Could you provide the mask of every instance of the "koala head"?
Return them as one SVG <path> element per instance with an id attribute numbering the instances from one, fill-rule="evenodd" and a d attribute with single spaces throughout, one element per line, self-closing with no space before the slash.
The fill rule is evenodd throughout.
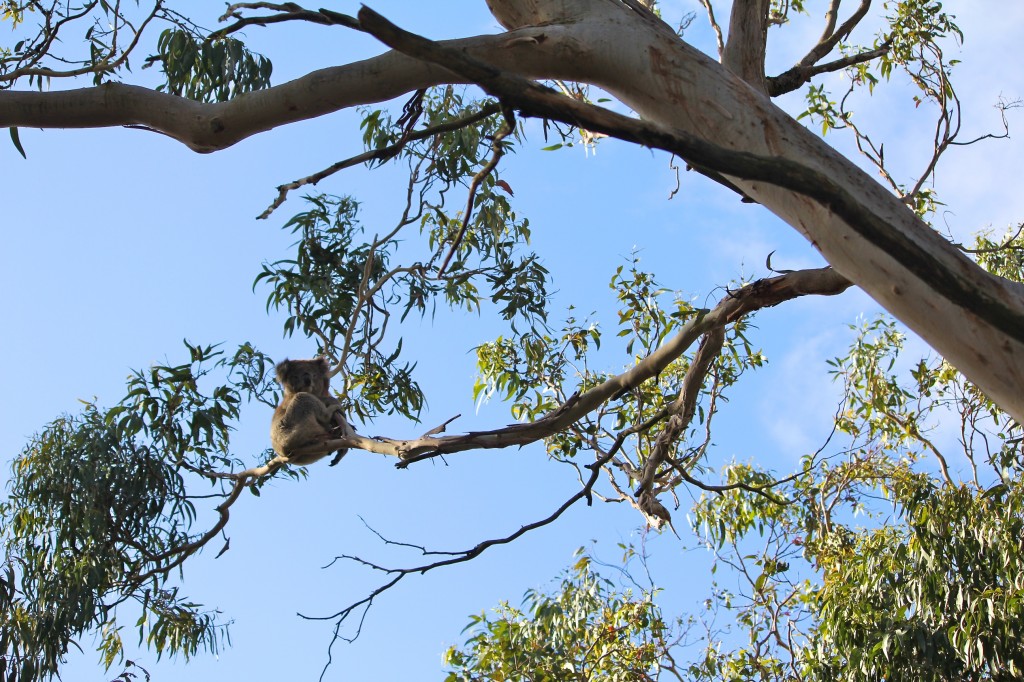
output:
<path id="1" fill-rule="evenodd" d="M 276 366 L 277 381 L 283 388 L 286 394 L 292 394 L 300 392 L 307 392 L 318 396 L 323 395 L 327 392 L 329 384 L 329 369 L 326 359 L 322 358 L 305 360 L 284 360 Z"/>

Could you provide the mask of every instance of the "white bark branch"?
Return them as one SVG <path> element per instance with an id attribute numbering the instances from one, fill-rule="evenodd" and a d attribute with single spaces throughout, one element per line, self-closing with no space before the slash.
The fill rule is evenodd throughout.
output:
<path id="1" fill-rule="evenodd" d="M 765 77 L 765 60 L 767 40 L 769 0 L 734 0 L 731 13 L 727 37 L 721 63 L 760 92 L 768 92 Z"/>
<path id="2" fill-rule="evenodd" d="M 858 205 L 863 221 L 840 216 L 834 206 L 763 179 L 730 178 L 747 195 L 798 229 L 821 253 L 825 259 L 936 349 L 1014 418 L 1024 422 L 1024 287 L 989 274 L 954 248 L 882 186 L 743 81 L 680 40 L 670 40 L 664 32 L 651 32 L 623 7 L 607 0 L 551 0 L 554 4 L 575 6 L 585 21 L 573 27 L 578 36 L 587 33 L 581 25 L 605 26 L 616 37 L 611 43 L 580 37 L 578 44 L 595 46 L 585 55 L 599 79 L 593 82 L 618 96 L 648 121 L 714 142 L 732 150 L 794 163 L 833 183 Z M 945 284 L 953 284 L 959 295 L 936 291 Z M 490 0 L 490 4 L 520 4 L 520 0 Z M 863 230 L 867 221 L 885 231 Z M 893 253 L 894 240 L 907 248 Z"/>
<path id="3" fill-rule="evenodd" d="M 318 70 L 284 84 L 243 95 L 226 102 L 205 104 L 138 86 L 116 83 L 62 91 L 0 91 L 0 127 L 81 128 L 136 126 L 155 130 L 183 143 L 197 152 L 208 153 L 227 148 L 246 138 L 285 125 L 330 114 L 350 107 L 390 100 L 415 90 L 443 83 L 465 82 L 450 72 L 394 51 L 351 64 Z M 576 66 L 579 60 L 570 35 L 554 26 L 546 29 L 527 29 L 508 34 L 445 41 L 450 47 L 472 53 L 481 59 L 530 76 L 583 80 L 587 69 Z"/>

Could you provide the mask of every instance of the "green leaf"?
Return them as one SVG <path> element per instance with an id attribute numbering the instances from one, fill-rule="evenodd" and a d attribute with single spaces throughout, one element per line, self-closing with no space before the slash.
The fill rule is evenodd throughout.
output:
<path id="1" fill-rule="evenodd" d="M 17 150 L 23 158 L 27 159 L 26 153 L 20 141 L 19 131 L 17 127 L 10 127 L 9 129 L 11 138 L 14 145 Z"/>

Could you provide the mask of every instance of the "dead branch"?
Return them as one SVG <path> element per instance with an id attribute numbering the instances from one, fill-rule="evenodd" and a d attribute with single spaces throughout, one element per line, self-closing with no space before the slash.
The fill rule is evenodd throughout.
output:
<path id="1" fill-rule="evenodd" d="M 252 25 L 264 27 L 274 24 L 292 21 L 304 21 L 324 25 L 341 25 L 360 31 L 358 21 L 350 16 L 325 10 L 315 11 L 307 10 L 294 3 L 243 2 L 229 5 L 219 20 L 223 22 L 234 17 L 236 22 L 211 34 L 210 39 L 222 38 Z M 272 15 L 244 17 L 240 10 L 261 10 L 278 12 Z"/>
<path id="2" fill-rule="evenodd" d="M 553 512 L 544 518 L 522 526 L 516 531 L 506 536 L 482 541 L 470 549 L 458 551 L 432 551 L 420 546 L 398 543 L 382 538 L 385 543 L 414 547 L 426 555 L 442 555 L 448 558 L 434 562 L 406 568 L 388 568 L 353 555 L 342 555 L 335 558 L 328 566 L 338 561 L 351 561 L 394 577 L 375 589 L 368 595 L 333 614 L 319 617 L 298 614 L 308 620 L 336 620 L 332 643 L 340 638 L 350 642 L 357 638 L 361 630 L 361 622 L 354 637 L 344 639 L 338 634 L 341 626 L 358 609 L 363 608 L 363 618 L 377 596 L 393 587 L 404 578 L 411 574 L 424 573 L 443 567 L 470 561 L 492 547 L 511 543 L 531 531 L 553 523 L 567 510 L 581 500 L 586 500 L 588 505 L 592 504 L 592 491 L 604 467 L 618 452 L 629 435 L 650 426 L 652 422 L 621 431 L 609 451 L 585 467 L 591 470 L 589 478 L 579 491 L 569 498 Z"/>

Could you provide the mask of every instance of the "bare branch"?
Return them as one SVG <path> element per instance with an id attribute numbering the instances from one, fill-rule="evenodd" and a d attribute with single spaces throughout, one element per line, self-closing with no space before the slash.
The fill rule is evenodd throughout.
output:
<path id="1" fill-rule="evenodd" d="M 357 20 L 350 16 L 325 10 L 317 11 L 306 10 L 294 3 L 245 2 L 230 4 L 219 21 L 226 21 L 231 18 L 237 19 L 235 23 L 211 34 L 210 39 L 222 38 L 252 25 L 265 27 L 273 24 L 291 21 L 303 21 L 325 25 L 341 25 L 357 30 L 361 30 Z M 244 17 L 241 10 L 259 10 L 261 9 L 279 12 L 273 15 Z"/>
<path id="2" fill-rule="evenodd" d="M 316 185 L 322 180 L 342 170 L 364 163 L 375 161 L 384 162 L 398 155 L 410 142 L 442 134 L 472 125 L 500 111 L 500 106 L 496 103 L 488 103 L 477 112 L 445 123 L 415 131 L 411 131 L 399 141 L 394 144 L 378 149 L 370 150 L 334 164 L 318 172 L 278 187 L 279 195 L 257 219 L 266 219 L 286 201 L 289 192 L 308 185 Z"/>
<path id="3" fill-rule="evenodd" d="M 767 78 L 768 96 L 775 97 L 796 90 L 816 76 L 841 70 L 854 65 L 867 62 L 880 57 L 887 53 L 891 45 L 891 41 L 887 40 L 878 47 L 854 54 L 848 55 L 828 63 L 817 65 L 795 66 L 777 76 Z"/>
<path id="4" fill-rule="evenodd" d="M 675 469 L 686 482 L 708 492 L 722 493 L 739 489 L 765 497 L 776 504 L 783 505 L 793 504 L 792 502 L 778 497 L 770 492 L 770 489 L 775 487 L 795 478 L 795 474 L 785 479 L 774 481 L 762 486 L 752 486 L 743 482 L 723 485 L 709 484 L 697 479 L 684 469 L 673 463 Z"/>
<path id="5" fill-rule="evenodd" d="M 819 40 L 818 45 L 820 45 L 828 40 L 832 35 L 838 20 L 838 12 L 843 0 L 830 0 L 829 6 L 825 14 L 825 27 Z M 867 0 L 869 6 L 871 0 Z"/>
<path id="6" fill-rule="evenodd" d="M 860 4 L 854 12 L 837 30 L 833 31 L 837 18 L 837 13 L 839 5 L 839 0 L 833 0 L 826 17 L 826 27 L 817 44 L 796 64 L 794 68 L 803 68 L 812 66 L 822 58 L 830 53 L 840 41 L 846 39 L 865 16 L 870 8 L 872 0 L 861 0 Z"/>
<path id="7" fill-rule="evenodd" d="M 1000 113 L 1001 121 L 1003 129 L 1003 133 L 989 133 L 980 135 L 970 140 L 962 141 L 950 140 L 950 146 L 968 146 L 987 139 L 1005 139 L 1009 138 L 1009 124 L 1006 116 L 1006 112 L 1012 109 L 1020 108 L 1024 102 L 1020 99 L 1007 100 L 1000 95 L 998 103 L 995 106 Z"/>
<path id="8" fill-rule="evenodd" d="M 331 615 L 314 617 L 298 614 L 303 618 L 310 620 L 336 620 L 335 639 L 339 638 L 338 633 L 342 624 L 362 606 L 364 615 L 376 597 L 393 587 L 406 576 L 417 573 L 421 574 L 439 568 L 466 562 L 479 556 L 488 549 L 510 543 L 529 532 L 553 523 L 567 510 L 581 500 L 586 500 L 589 506 L 592 502 L 592 491 L 605 465 L 617 454 L 628 435 L 651 425 L 649 423 L 622 431 L 608 452 L 586 466 L 591 473 L 584 485 L 553 512 L 544 518 L 525 525 L 507 536 L 484 541 L 467 550 L 455 551 L 431 551 L 419 546 L 383 540 L 387 543 L 418 548 L 424 555 L 443 555 L 449 557 L 435 562 L 404 568 L 388 568 L 352 555 L 342 555 L 334 559 L 330 565 L 340 560 L 347 560 L 393 576 L 390 580 L 379 586 L 364 598 Z M 358 637 L 358 630 L 356 635 L 348 641 Z M 380 538 L 379 533 L 371 529 Z"/>

